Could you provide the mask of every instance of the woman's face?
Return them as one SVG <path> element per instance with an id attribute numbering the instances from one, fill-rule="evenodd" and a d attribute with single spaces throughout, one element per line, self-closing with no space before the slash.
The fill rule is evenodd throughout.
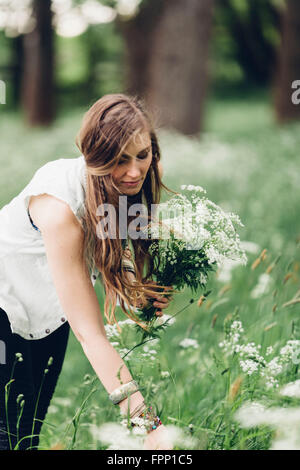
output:
<path id="1" fill-rule="evenodd" d="M 148 171 L 152 160 L 152 152 L 150 136 L 148 132 L 138 134 L 131 139 L 125 148 L 117 166 L 112 173 L 113 182 L 124 194 L 131 195 L 137 194 L 140 190 L 146 177 Z"/>

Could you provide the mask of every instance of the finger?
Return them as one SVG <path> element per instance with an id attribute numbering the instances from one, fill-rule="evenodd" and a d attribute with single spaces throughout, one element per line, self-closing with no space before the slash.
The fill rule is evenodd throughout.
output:
<path id="1" fill-rule="evenodd" d="M 169 299 L 165 297 L 157 296 L 156 299 L 157 301 L 165 303 L 169 302 Z"/>
<path id="2" fill-rule="evenodd" d="M 155 312 L 156 316 L 160 317 L 163 316 L 163 312 L 158 310 Z"/>
<path id="3" fill-rule="evenodd" d="M 153 304 L 153 306 L 158 308 L 160 309 L 164 309 L 168 307 L 168 304 L 156 302 Z"/>

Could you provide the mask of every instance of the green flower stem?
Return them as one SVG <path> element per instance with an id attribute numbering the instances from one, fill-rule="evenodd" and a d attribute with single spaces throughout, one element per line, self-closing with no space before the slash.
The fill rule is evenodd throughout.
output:
<path id="1" fill-rule="evenodd" d="M 19 431 L 20 421 L 23 414 L 24 406 L 24 400 L 21 402 L 19 414 L 17 421 L 17 444 L 15 448 L 16 449 L 18 449 L 19 443 Z"/>
<path id="2" fill-rule="evenodd" d="M 6 419 L 7 431 L 8 435 L 9 445 L 10 450 L 12 450 L 12 446 L 10 434 L 9 420 L 8 417 L 8 403 L 10 388 L 10 384 L 16 379 L 13 379 L 13 377 L 15 366 L 18 361 L 19 357 L 16 357 L 14 361 L 10 378 L 9 382 L 5 385 L 5 401 Z"/>
<path id="3" fill-rule="evenodd" d="M 173 318 L 177 315 L 183 311 L 194 302 L 194 299 L 190 299 L 189 303 L 186 305 L 172 316 L 165 321 L 160 327 L 161 329 L 161 327 L 169 322 L 171 318 Z M 152 340 L 156 338 L 151 338 L 149 339 L 143 342 L 143 340 L 128 351 L 122 358 L 123 359 L 133 350 L 138 347 L 146 343 L 147 342 Z M 149 322 L 150 324 L 150 331 L 151 333 L 151 328 L 156 319 L 155 317 Z M 156 328 L 154 328 L 154 331 L 158 329 Z"/>
<path id="4" fill-rule="evenodd" d="M 46 376 L 45 370 L 43 375 L 43 376 L 39 390 L 38 395 L 36 402 L 34 413 L 33 421 L 32 423 L 32 427 L 30 443 L 30 449 L 32 446 L 32 442 L 34 434 L 35 421 L 38 405 L 40 397 L 42 387 L 45 379 L 45 374 Z M 44 369 L 46 370 L 48 369 Z"/>

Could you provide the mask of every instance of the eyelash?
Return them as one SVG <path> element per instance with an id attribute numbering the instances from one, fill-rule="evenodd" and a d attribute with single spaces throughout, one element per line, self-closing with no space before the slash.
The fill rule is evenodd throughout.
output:
<path id="1" fill-rule="evenodd" d="M 139 154 L 138 159 L 143 160 L 147 158 L 149 154 L 148 153 L 145 155 L 140 155 Z M 119 165 L 122 164 L 126 163 L 128 161 L 126 160 L 120 160 L 119 163 Z"/>

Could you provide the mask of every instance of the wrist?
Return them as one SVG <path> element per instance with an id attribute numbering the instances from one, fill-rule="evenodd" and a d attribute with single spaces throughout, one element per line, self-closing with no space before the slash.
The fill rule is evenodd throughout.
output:
<path id="1" fill-rule="evenodd" d="M 150 407 L 145 407 L 143 411 L 134 417 L 131 417 L 128 421 L 125 417 L 122 421 L 122 424 L 128 428 L 133 430 L 134 433 L 141 434 L 148 434 L 152 432 L 158 428 L 162 423 L 159 417 L 156 413 L 152 406 L 148 406 Z"/>
<path id="2" fill-rule="evenodd" d="M 142 394 L 138 391 L 137 391 L 133 393 L 128 397 L 127 397 L 117 404 L 119 405 L 121 414 L 126 415 L 127 415 L 128 411 L 128 406 L 129 408 L 129 414 L 133 413 L 136 408 L 144 403 L 144 399 Z"/>

